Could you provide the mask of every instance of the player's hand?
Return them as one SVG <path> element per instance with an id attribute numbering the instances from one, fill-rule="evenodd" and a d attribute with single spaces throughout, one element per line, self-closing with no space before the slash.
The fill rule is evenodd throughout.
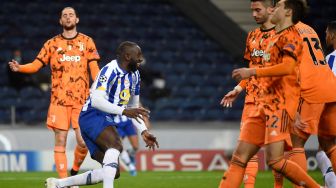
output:
<path id="1" fill-rule="evenodd" d="M 301 130 L 303 130 L 308 127 L 308 123 L 303 121 L 302 120 L 302 119 L 299 113 L 296 113 L 294 124 L 295 128 Z"/>
<path id="2" fill-rule="evenodd" d="M 234 69 L 232 73 L 232 78 L 239 82 L 240 81 L 244 79 L 246 79 L 250 77 L 255 75 L 256 74 L 256 70 L 255 69 L 247 68 L 241 68 L 237 69 Z"/>
<path id="3" fill-rule="evenodd" d="M 159 148 L 159 145 L 155 136 L 154 135 L 149 133 L 148 130 L 146 130 L 141 133 L 143 139 L 146 144 L 146 147 L 150 148 L 149 149 L 154 151 L 156 149 L 154 148 Z"/>
<path id="4" fill-rule="evenodd" d="M 234 89 L 230 91 L 223 97 L 223 98 L 220 103 L 223 107 L 229 107 L 231 108 L 233 103 L 236 99 L 238 96 L 240 92 L 235 89 Z"/>
<path id="5" fill-rule="evenodd" d="M 150 111 L 142 107 L 137 107 L 139 108 L 127 108 L 123 111 L 122 115 L 124 115 L 130 118 L 133 118 L 140 123 L 138 119 L 138 118 L 143 120 L 143 122 L 145 118 L 149 118 L 149 115 Z"/>
<path id="6" fill-rule="evenodd" d="M 9 68 L 10 66 L 11 71 L 16 72 L 20 71 L 19 70 L 19 67 L 20 65 L 17 61 L 12 59 L 12 61 L 8 62 Z"/>

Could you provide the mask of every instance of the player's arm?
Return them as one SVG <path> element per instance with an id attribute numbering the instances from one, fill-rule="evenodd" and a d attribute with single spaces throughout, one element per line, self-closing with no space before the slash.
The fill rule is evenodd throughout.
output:
<path id="1" fill-rule="evenodd" d="M 263 77 L 278 76 L 282 76 L 291 74 L 294 72 L 296 64 L 296 60 L 291 56 L 289 55 L 285 55 L 282 60 L 282 63 L 268 67 L 260 68 L 243 68 L 235 69 L 232 74 L 232 77 L 237 80 L 240 80 L 248 78 L 252 76 Z"/>
<path id="2" fill-rule="evenodd" d="M 88 52 L 87 57 L 88 55 L 88 60 L 92 80 L 94 81 L 100 70 L 98 64 L 100 57 L 95 45 L 94 41 L 90 38 L 88 41 Z"/>
<path id="3" fill-rule="evenodd" d="M 39 59 L 35 59 L 32 63 L 24 64 L 25 65 L 20 65 L 17 61 L 13 60 L 8 63 L 10 67 L 10 68 L 13 72 L 30 73 L 34 73 L 38 71 L 42 66 L 43 68 L 43 64 Z"/>
<path id="4" fill-rule="evenodd" d="M 94 81 L 100 70 L 98 65 L 98 61 L 97 60 L 93 60 L 89 62 L 89 66 L 92 80 Z"/>
<path id="5" fill-rule="evenodd" d="M 225 94 L 220 103 L 223 107 L 232 107 L 233 103 L 237 98 L 241 92 L 245 89 L 247 84 L 247 80 L 245 79 L 246 80 L 241 80 L 239 84 L 238 85 L 234 87 L 234 89 L 230 91 L 226 94 Z"/>
<path id="6" fill-rule="evenodd" d="M 122 115 L 125 108 L 116 104 L 114 104 L 108 101 L 107 98 L 106 90 L 104 87 L 100 87 L 91 92 L 91 103 L 92 107 L 93 107 L 104 112 L 111 114 Z"/>

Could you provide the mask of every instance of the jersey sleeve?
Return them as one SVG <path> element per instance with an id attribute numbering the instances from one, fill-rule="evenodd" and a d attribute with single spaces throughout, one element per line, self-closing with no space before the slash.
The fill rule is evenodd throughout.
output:
<path id="1" fill-rule="evenodd" d="M 251 54 L 249 46 L 249 41 L 251 40 L 249 40 L 251 36 L 251 32 L 249 32 L 246 40 L 246 44 L 244 53 L 244 57 L 243 57 L 245 62 L 247 62 L 251 61 Z"/>
<path id="2" fill-rule="evenodd" d="M 49 41 L 45 42 L 42 48 L 38 54 L 36 58 L 37 60 L 42 61 L 40 62 L 44 64 L 42 65 L 46 65 L 49 64 L 50 59 L 51 55 L 51 40 L 47 40 Z"/>
<path id="3" fill-rule="evenodd" d="M 112 85 L 115 80 L 116 76 L 117 76 L 113 70 L 113 69 L 107 66 L 105 66 L 99 73 L 99 74 L 96 81 L 97 83 L 95 88 L 93 89 L 100 90 L 101 90 L 106 92 L 110 85 Z"/>
<path id="4" fill-rule="evenodd" d="M 300 54 L 301 52 L 302 54 L 303 42 L 300 36 L 298 35 L 292 34 L 288 34 L 286 35 L 285 35 L 281 38 L 282 42 L 282 47 L 283 55 L 288 55 L 295 59 L 297 61 Z"/>
<path id="5" fill-rule="evenodd" d="M 87 46 L 88 50 L 87 48 L 87 56 L 88 62 L 95 61 L 99 61 L 100 59 L 100 57 L 95 45 L 95 44 L 91 38 L 89 38 Z"/>

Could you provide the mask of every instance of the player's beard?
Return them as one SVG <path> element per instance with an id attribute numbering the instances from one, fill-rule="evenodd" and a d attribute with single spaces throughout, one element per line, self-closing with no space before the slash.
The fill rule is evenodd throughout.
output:
<path id="1" fill-rule="evenodd" d="M 68 31 L 73 30 L 76 26 L 76 24 L 72 24 L 68 25 L 64 24 L 63 27 L 63 29 Z"/>
<path id="2" fill-rule="evenodd" d="M 132 59 L 131 59 L 129 64 L 128 67 L 130 71 L 135 72 L 136 71 L 138 67 L 137 68 L 137 64 L 136 60 Z"/>
<path id="3" fill-rule="evenodd" d="M 267 20 L 267 16 L 262 16 L 264 17 L 261 17 L 257 19 L 255 19 L 257 24 L 264 24 Z"/>

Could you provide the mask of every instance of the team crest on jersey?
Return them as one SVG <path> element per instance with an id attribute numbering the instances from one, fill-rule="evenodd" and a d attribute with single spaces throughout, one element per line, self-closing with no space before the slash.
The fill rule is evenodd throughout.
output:
<path id="1" fill-rule="evenodd" d="M 84 49 L 84 43 L 82 42 L 78 42 L 80 52 L 81 51 L 85 50 Z"/>
<path id="2" fill-rule="evenodd" d="M 107 82 L 107 77 L 105 75 L 101 75 L 99 79 L 99 82 L 103 83 Z"/>

